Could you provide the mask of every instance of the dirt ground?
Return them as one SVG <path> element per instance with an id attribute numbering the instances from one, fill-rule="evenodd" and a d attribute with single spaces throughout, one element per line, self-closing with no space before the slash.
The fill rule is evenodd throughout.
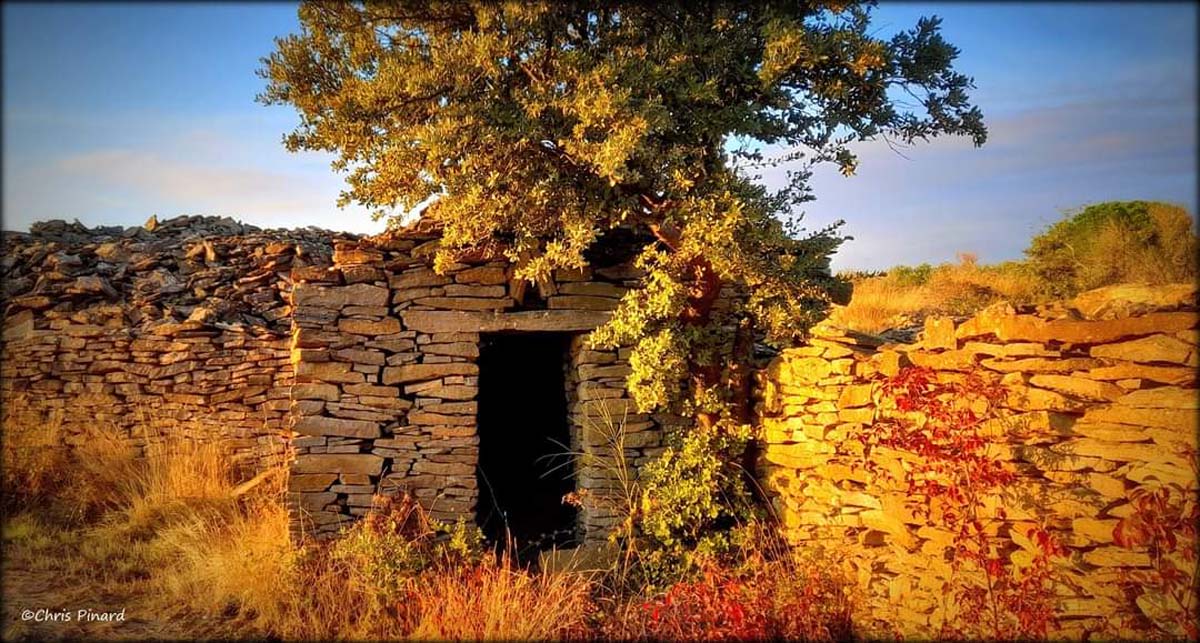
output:
<path id="1" fill-rule="evenodd" d="M 94 596 L 78 587 L 70 587 L 55 571 L 35 570 L 18 567 L 11 557 L 6 555 L 2 570 L 3 606 L 3 641 L 94 640 L 170 640 L 216 638 L 222 636 L 216 624 L 197 619 L 187 622 L 157 619 L 149 610 L 140 607 L 136 597 L 112 595 Z M 107 613 L 124 611 L 123 619 L 105 621 L 80 618 L 79 610 L 89 610 L 93 613 Z M 57 620 L 51 620 L 57 614 Z"/>

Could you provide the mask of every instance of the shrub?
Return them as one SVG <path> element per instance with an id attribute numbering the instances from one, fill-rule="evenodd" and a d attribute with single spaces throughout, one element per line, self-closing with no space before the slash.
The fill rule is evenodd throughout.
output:
<path id="1" fill-rule="evenodd" d="M 851 282 L 859 281 L 867 279 L 886 276 L 887 272 L 882 270 L 859 270 L 846 270 L 840 271 L 835 275 L 838 279 Z"/>
<path id="2" fill-rule="evenodd" d="M 732 532 L 733 546 L 729 555 L 720 560 L 709 558 L 699 564 L 698 572 L 690 578 L 674 582 L 661 591 L 649 590 L 618 608 L 601 627 L 600 634 L 608 638 L 664 640 L 849 640 L 852 634 L 850 591 L 845 579 L 833 571 L 828 560 L 816 557 L 800 558 L 779 539 L 771 524 L 752 522 Z"/>
<path id="3" fill-rule="evenodd" d="M 402 595 L 422 572 L 436 568 L 442 569 L 478 562 L 483 555 L 482 536 L 477 528 L 460 522 L 451 524 L 430 519 L 412 497 L 405 495 L 396 497 L 378 497 L 371 513 L 348 529 L 333 544 L 329 553 L 332 560 L 351 570 L 366 586 L 361 589 L 390 597 Z"/>
<path id="4" fill-rule="evenodd" d="M 1071 213 L 1033 238 L 1026 252 L 1030 266 L 1043 283 L 1047 292 L 1054 297 L 1068 297 L 1089 289 L 1122 282 L 1144 282 L 1155 284 L 1192 281 L 1196 278 L 1198 241 L 1192 218 L 1187 211 L 1177 206 L 1158 202 L 1128 201 L 1095 204 Z"/>
<path id="5" fill-rule="evenodd" d="M 731 529 L 741 522 L 753 517 L 754 509 L 738 462 L 749 437 L 748 429 L 740 430 L 722 424 L 714 427 L 697 427 L 671 436 L 678 441 L 645 467 L 640 478 L 641 498 L 636 517 L 638 547 L 636 569 L 639 582 L 652 587 L 660 587 L 695 572 L 706 559 L 723 555 L 730 550 Z"/>
<path id="6" fill-rule="evenodd" d="M 923 263 L 916 266 L 895 266 L 886 273 L 897 285 L 907 287 L 926 285 L 932 275 L 934 270 L 933 266 L 928 263 Z"/>
<path id="7" fill-rule="evenodd" d="M 1026 565 L 1018 565 L 1003 551 L 1004 543 L 993 534 L 1006 518 L 1003 506 L 986 512 L 986 501 L 1016 480 L 1016 470 L 989 452 L 990 439 L 983 427 L 996 424 L 1007 389 L 990 377 L 973 370 L 954 378 L 944 378 L 930 368 L 910 366 L 891 377 L 882 377 L 880 389 L 885 415 L 866 430 L 861 428 L 857 436 L 864 447 L 862 465 L 876 482 L 899 483 L 906 496 L 925 500 L 913 507 L 916 516 L 951 533 L 950 575 L 943 583 L 942 592 L 952 599 L 953 611 L 943 612 L 940 638 L 1044 639 L 1055 622 L 1053 588 L 1056 562 L 1066 551 L 1042 524 L 1029 528 L 1023 534 L 1037 549 Z M 884 467 L 871 457 L 879 446 L 920 456 L 899 474 Z"/>
<path id="8" fill-rule="evenodd" d="M 1183 637 L 1192 640 L 1200 639 L 1200 617 L 1196 613 L 1197 601 L 1200 596 L 1200 558 L 1197 551 L 1197 530 L 1200 523 L 1200 506 L 1196 501 L 1195 487 L 1189 489 L 1177 483 L 1156 484 L 1152 483 L 1135 488 L 1129 493 L 1133 514 L 1120 519 L 1113 531 L 1114 541 L 1118 546 L 1133 550 L 1145 550 L 1151 557 L 1152 565 L 1145 569 L 1125 570 L 1120 582 L 1153 624 L 1153 629 L 1141 632 L 1148 638 Z M 1194 449 L 1187 447 L 1179 455 L 1192 465 L 1193 475 L 1200 474 L 1200 462 Z"/>

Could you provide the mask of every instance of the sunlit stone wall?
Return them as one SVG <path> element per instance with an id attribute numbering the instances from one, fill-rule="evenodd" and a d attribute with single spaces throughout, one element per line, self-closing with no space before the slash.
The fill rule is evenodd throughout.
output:
<path id="1" fill-rule="evenodd" d="M 1016 482 L 985 499 L 980 515 L 1003 556 L 1019 574 L 1039 549 L 1023 535 L 1042 521 L 1067 548 L 1067 556 L 1055 558 L 1056 615 L 1062 628 L 1053 637 L 1079 638 L 1089 631 L 1119 632 L 1124 617 L 1157 619 L 1155 600 L 1127 596 L 1120 581 L 1128 571 L 1147 569 L 1153 563 L 1147 550 L 1117 547 L 1112 533 L 1119 519 L 1132 514 L 1131 493 L 1176 482 L 1194 497 L 1198 482 L 1187 451 L 1197 448 L 1197 320 L 1194 285 L 1158 287 L 1117 286 L 1087 293 L 1068 303 L 1019 311 L 1001 303 L 967 320 L 930 319 L 916 344 L 881 344 L 879 339 L 826 326 L 818 328 L 809 345 L 783 352 L 760 377 L 760 414 L 766 444 L 759 470 L 790 540 L 798 546 L 824 546 L 840 554 L 861 587 L 861 623 L 874 623 L 885 634 L 894 626 L 908 636 L 932 637 L 955 608 L 947 590 L 954 537 L 917 511 L 927 498 L 906 495 L 906 485 L 889 485 L 868 473 L 864 459 L 902 479 L 919 455 L 878 447 L 867 453 L 858 436 L 897 411 L 881 402 L 880 381 L 911 365 L 933 368 L 940 380 L 953 380 L 972 370 L 1007 387 L 998 419 L 979 428 L 989 454 L 1017 474 Z M 930 507 L 935 518 L 946 507 Z"/>

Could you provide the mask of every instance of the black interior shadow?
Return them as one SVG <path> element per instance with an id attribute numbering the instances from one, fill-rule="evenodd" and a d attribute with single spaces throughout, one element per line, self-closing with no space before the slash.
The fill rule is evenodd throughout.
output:
<path id="1" fill-rule="evenodd" d="M 562 502 L 563 496 L 573 490 L 572 467 L 565 454 L 570 444 L 564 374 L 569 335 L 549 333 L 487 334 L 481 340 L 478 409 L 480 502 L 476 519 L 488 540 L 503 546 L 510 535 L 519 559 L 529 563 L 540 550 L 570 545 L 575 539 L 576 509 Z"/>

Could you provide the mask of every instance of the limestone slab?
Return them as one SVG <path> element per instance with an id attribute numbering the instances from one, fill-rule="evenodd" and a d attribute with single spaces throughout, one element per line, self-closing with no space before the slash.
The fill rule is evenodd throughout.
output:
<path id="1" fill-rule="evenodd" d="M 374 321 L 361 319 L 343 319 L 339 320 L 338 325 L 339 330 L 347 333 L 370 336 L 387 335 L 400 332 L 401 328 L 399 320 L 392 318 L 386 318 L 378 321 Z"/>
<path id="2" fill-rule="evenodd" d="M 296 306 L 311 306 L 334 309 L 341 309 L 347 306 L 386 306 L 388 298 L 388 290 L 384 287 L 361 283 L 345 286 L 320 286 L 312 284 L 297 284 L 293 290 L 293 300 Z"/>
<path id="3" fill-rule="evenodd" d="M 1131 341 L 1092 347 L 1090 353 L 1093 357 L 1130 361 L 1142 363 L 1162 362 L 1178 364 L 1187 364 L 1189 355 L 1195 350 L 1193 346 L 1177 338 L 1159 334 Z"/>
<path id="4" fill-rule="evenodd" d="M 425 364 L 411 364 L 384 368 L 382 378 L 383 384 L 387 385 L 430 380 L 453 375 L 478 375 L 478 366 L 472 363 L 460 362 L 449 362 L 447 363 Z"/>
<path id="5" fill-rule="evenodd" d="M 298 432 L 317 436 L 339 436 L 361 438 L 375 438 L 381 435 L 380 423 L 373 421 L 349 419 L 320 416 L 299 417 L 293 428 Z"/>
<path id="6" fill-rule="evenodd" d="M 370 454 L 355 453 L 357 454 L 311 454 L 298 456 L 292 467 L 292 472 L 301 474 L 316 473 L 344 473 L 378 475 L 382 472 L 383 458 Z"/>
<path id="7" fill-rule="evenodd" d="M 548 310 L 504 313 L 461 311 L 406 311 L 400 315 L 406 328 L 429 333 L 522 331 L 535 332 L 555 332 L 590 331 L 609 320 L 610 313 L 602 311 L 556 311 Z"/>
<path id="8" fill-rule="evenodd" d="M 1133 407 L 1156 408 L 1193 409 L 1200 408 L 1200 392 L 1195 389 L 1188 389 L 1168 386 L 1152 389 L 1145 389 L 1133 391 L 1116 400 L 1116 404 Z"/>

